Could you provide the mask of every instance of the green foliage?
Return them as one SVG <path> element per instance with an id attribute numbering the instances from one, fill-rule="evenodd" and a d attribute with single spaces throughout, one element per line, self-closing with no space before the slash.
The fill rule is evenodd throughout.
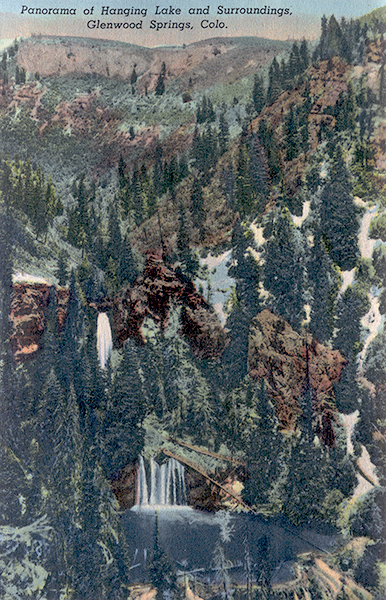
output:
<path id="1" fill-rule="evenodd" d="M 272 404 L 268 397 L 264 380 L 260 381 L 260 389 L 256 386 L 254 393 L 247 405 L 250 409 L 250 422 L 245 424 L 242 440 L 246 441 L 243 446 L 248 448 L 248 478 L 244 486 L 243 497 L 249 503 L 256 506 L 274 504 L 280 497 L 280 480 L 284 473 L 285 458 L 283 437 L 279 430 L 279 424 Z M 245 434 L 249 435 L 245 440 Z"/>
<path id="2" fill-rule="evenodd" d="M 334 108 L 333 113 L 335 117 L 335 127 L 336 131 L 354 130 L 356 124 L 357 110 L 355 95 L 351 84 L 349 84 L 347 93 L 341 92 Z"/>
<path id="3" fill-rule="evenodd" d="M 92 229 L 91 224 L 91 205 L 95 197 L 95 185 L 88 186 L 86 182 L 86 177 L 83 173 L 80 177 L 73 181 L 72 188 L 72 192 L 76 205 L 75 209 L 69 211 L 69 219 L 68 238 L 69 242 L 75 246 L 83 249 L 90 248 L 95 233 Z"/>
<path id="4" fill-rule="evenodd" d="M 67 282 L 69 274 L 68 267 L 68 255 L 66 251 L 62 250 L 59 255 L 57 263 L 57 268 L 55 274 L 56 278 L 57 276 L 59 286 L 65 286 Z"/>
<path id="5" fill-rule="evenodd" d="M 278 151 L 278 146 L 275 134 L 272 128 L 269 128 L 264 120 L 261 120 L 259 124 L 258 138 L 265 151 L 268 163 L 269 180 L 274 184 L 279 182 L 281 177 L 281 172 L 280 155 Z"/>
<path id="6" fill-rule="evenodd" d="M 157 592 L 156 597 L 157 600 L 164 600 L 165 597 L 175 600 L 179 600 L 181 598 L 181 594 L 177 584 L 177 579 L 174 566 L 169 556 L 162 549 L 159 540 L 159 534 L 158 517 L 157 515 L 156 520 L 154 536 L 154 547 L 153 552 L 150 558 L 149 575 L 150 581 L 155 587 Z"/>
<path id="7" fill-rule="evenodd" d="M 141 424 L 147 412 L 152 407 L 152 401 L 148 395 L 148 390 L 144 376 L 144 355 L 145 351 L 141 352 L 136 347 L 134 343 L 130 342 L 126 346 L 122 360 L 109 394 L 99 408 L 98 443 L 102 464 L 109 477 L 131 461 L 136 459 L 140 453 L 143 443 L 143 432 L 141 428 Z"/>
<path id="8" fill-rule="evenodd" d="M 205 94 L 202 99 L 201 104 L 197 109 L 196 118 L 196 123 L 200 124 L 208 122 L 215 122 L 216 116 L 211 100 L 206 98 Z"/>
<path id="9" fill-rule="evenodd" d="M 375 246 L 373 251 L 372 260 L 376 275 L 378 276 L 381 281 L 385 281 L 386 275 L 386 246 L 383 244 L 379 244 Z"/>
<path id="10" fill-rule="evenodd" d="M 224 154 L 228 147 L 229 139 L 229 128 L 228 123 L 225 116 L 223 112 L 221 112 L 219 120 L 219 127 L 218 140 L 219 154 L 220 156 Z"/>
<path id="11" fill-rule="evenodd" d="M 321 35 L 319 43 L 314 55 L 314 59 L 327 60 L 335 56 L 338 56 L 349 63 L 359 64 L 362 60 L 364 55 L 367 35 L 367 24 L 361 25 L 360 21 L 351 19 L 349 22 L 343 16 L 339 24 L 333 14 L 328 20 L 324 14 L 321 21 Z"/>
<path id="12" fill-rule="evenodd" d="M 355 153 L 351 164 L 350 169 L 356 180 L 353 189 L 353 193 L 364 199 L 373 197 L 375 193 L 374 181 L 372 176 L 374 168 L 374 150 L 372 149 L 370 144 L 362 139 L 363 140 L 357 142 L 355 149 Z"/>
<path id="13" fill-rule="evenodd" d="M 18 85 L 23 85 L 26 81 L 26 72 L 24 68 L 22 67 L 21 69 L 16 63 L 15 74 L 15 84 Z"/>
<path id="14" fill-rule="evenodd" d="M 227 326 L 230 337 L 230 343 L 223 355 L 222 359 L 225 380 L 230 385 L 240 382 L 247 372 L 249 330 L 252 320 L 257 314 L 260 308 L 259 295 L 259 266 L 249 249 L 251 243 L 249 233 L 238 220 L 234 227 L 232 237 L 232 255 L 229 267 L 229 274 L 236 282 L 235 291 L 230 314 L 227 320 Z"/>
<path id="15" fill-rule="evenodd" d="M 268 168 L 266 155 L 261 142 L 258 136 L 248 135 L 245 133 L 240 139 L 237 161 L 236 192 L 236 197 L 237 207 L 242 215 L 253 216 L 261 213 L 266 203 L 268 194 L 267 177 Z"/>
<path id="16" fill-rule="evenodd" d="M 326 247 L 332 260 L 343 270 L 349 270 L 354 267 L 359 253 L 357 236 L 359 227 L 357 212 L 352 194 L 352 189 L 348 171 L 344 163 L 341 149 L 337 147 L 334 153 L 330 174 L 322 190 L 320 206 L 320 230 Z"/>
<path id="17" fill-rule="evenodd" d="M 11 207 L 19 213 L 23 213 L 29 218 L 38 237 L 43 234 L 47 234 L 48 227 L 52 224 L 54 217 L 62 214 L 63 210 L 63 206 L 59 197 L 58 198 L 50 175 L 46 183 L 40 164 L 34 171 L 30 157 L 24 162 L 17 159 L 13 161 L 1 158 L 0 163 L 1 198 L 3 202 Z"/>
<path id="18" fill-rule="evenodd" d="M 265 100 L 266 102 L 265 96 L 264 81 L 262 76 L 255 74 L 254 79 L 254 84 L 252 92 L 252 99 L 254 108 L 257 114 L 261 114 L 260 113 L 265 105 Z"/>
<path id="19" fill-rule="evenodd" d="M 314 243 L 310 252 L 311 256 L 307 267 L 308 277 L 312 287 L 311 315 L 310 326 L 310 330 L 317 340 L 323 343 L 329 340 L 333 331 L 336 301 L 341 281 L 341 279 L 326 250 L 323 240 L 319 237 L 314 239 Z"/>
<path id="20" fill-rule="evenodd" d="M 370 227 L 369 234 L 370 238 L 375 239 L 380 239 L 381 241 L 386 242 L 386 212 L 383 212 L 377 217 L 373 219 L 370 223 Z"/>
<path id="21" fill-rule="evenodd" d="M 275 101 L 282 91 L 291 89 L 297 83 L 301 80 L 309 65 L 309 54 L 307 46 L 307 42 L 303 40 L 300 47 L 294 41 L 290 54 L 288 62 L 283 59 L 280 65 L 275 56 L 272 62 L 269 69 L 267 94 L 266 99 L 267 105 L 271 104 Z"/>
<path id="22" fill-rule="evenodd" d="M 360 321 L 362 317 L 368 311 L 368 300 L 366 295 L 351 286 L 349 286 L 338 300 L 337 307 L 337 319 L 336 326 L 338 330 L 334 342 L 334 346 L 340 350 L 347 359 L 354 359 L 361 349 L 360 343 L 361 331 L 361 325 Z"/>
<path id="23" fill-rule="evenodd" d="M 352 462 L 346 457 L 346 453 L 338 448 L 327 449 L 315 443 L 311 436 L 303 435 L 297 440 L 293 438 L 290 448 L 290 453 L 287 463 L 287 475 L 283 488 L 283 511 L 294 524 L 301 525 L 306 523 L 319 522 L 330 523 L 335 525 L 339 516 L 339 505 L 336 500 L 347 498 L 352 491 L 356 482 L 355 472 Z M 330 489 L 330 495 L 326 495 L 326 489 Z"/>
<path id="24" fill-rule="evenodd" d="M 164 94 L 165 90 L 165 86 L 166 66 L 164 61 L 162 64 L 160 73 L 157 80 L 155 90 L 155 94 L 156 96 L 160 96 Z"/>
<path id="25" fill-rule="evenodd" d="M 194 251 L 190 246 L 190 233 L 187 222 L 187 216 L 182 203 L 179 209 L 179 227 L 177 235 L 177 258 L 180 264 L 180 268 L 183 274 L 193 280 L 198 271 L 199 266 L 199 262 Z"/>
<path id="26" fill-rule="evenodd" d="M 298 328 L 303 318 L 304 296 L 304 274 L 305 264 L 304 249 L 305 245 L 302 241 L 300 233 L 295 229 L 288 210 L 279 208 L 273 212 L 268 241 L 266 243 L 264 253 L 265 262 L 262 271 L 262 275 L 264 288 L 272 294 L 272 298 L 269 300 L 274 310 L 290 322 L 293 327 Z M 265 237 L 267 232 L 266 227 Z"/>

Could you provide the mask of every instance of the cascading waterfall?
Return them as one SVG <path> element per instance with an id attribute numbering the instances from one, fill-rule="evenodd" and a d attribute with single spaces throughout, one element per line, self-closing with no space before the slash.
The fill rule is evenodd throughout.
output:
<path id="1" fill-rule="evenodd" d="M 99 362 L 101 369 L 105 369 L 108 360 L 113 347 L 112 340 L 112 336 L 110 324 L 109 319 L 106 313 L 99 313 L 97 323 L 97 348 L 98 352 Z"/>
<path id="2" fill-rule="evenodd" d="M 150 485 L 148 488 L 147 476 L 144 461 L 140 455 L 137 474 L 136 507 L 144 509 L 158 507 L 177 507 L 186 506 L 186 495 L 185 470 L 182 464 L 172 458 L 160 466 L 153 458 L 150 461 Z"/>
<path id="3" fill-rule="evenodd" d="M 146 474 L 143 457 L 140 456 L 138 468 L 137 487 L 136 504 L 142 506 L 148 506 L 148 490 L 147 485 Z"/>

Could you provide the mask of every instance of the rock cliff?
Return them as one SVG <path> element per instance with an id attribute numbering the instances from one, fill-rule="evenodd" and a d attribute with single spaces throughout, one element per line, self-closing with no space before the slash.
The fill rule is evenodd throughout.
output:
<path id="1" fill-rule="evenodd" d="M 283 429 L 295 429 L 302 411 L 301 399 L 307 390 L 311 390 L 313 401 L 313 413 L 314 427 L 326 445 L 334 446 L 335 438 L 333 427 L 335 407 L 333 383 L 339 379 L 346 361 L 339 352 L 319 343 L 306 333 L 299 334 L 283 319 L 264 309 L 253 320 L 249 340 L 248 363 L 250 374 L 257 379 L 265 378 L 267 385 L 267 389 L 276 406 L 277 414 Z"/>

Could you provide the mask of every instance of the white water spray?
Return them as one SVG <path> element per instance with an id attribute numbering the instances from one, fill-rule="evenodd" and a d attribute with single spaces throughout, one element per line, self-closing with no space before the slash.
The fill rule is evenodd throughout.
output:
<path id="1" fill-rule="evenodd" d="M 144 461 L 140 455 L 137 474 L 136 508 L 146 509 L 165 508 L 186 507 L 186 500 L 185 469 L 180 463 L 173 458 L 160 466 L 153 458 L 150 461 L 150 480 L 148 485 Z"/>
<path id="2" fill-rule="evenodd" d="M 105 369 L 108 360 L 113 347 L 112 340 L 112 336 L 110 324 L 108 317 L 106 313 L 98 313 L 97 330 L 97 346 L 98 352 L 99 362 L 101 369 Z"/>

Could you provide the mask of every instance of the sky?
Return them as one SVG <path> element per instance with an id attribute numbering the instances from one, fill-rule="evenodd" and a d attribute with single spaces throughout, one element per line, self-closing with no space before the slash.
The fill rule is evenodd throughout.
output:
<path id="1" fill-rule="evenodd" d="M 74 36 L 116 40 L 147 46 L 188 44 L 203 39 L 218 37 L 251 36 L 282 40 L 295 39 L 318 39 L 320 31 L 320 19 L 323 14 L 349 18 L 363 15 L 385 4 L 385 0 L 325 0 L 312 2 L 308 0 L 255 0 L 179 0 L 167 2 L 163 0 L 90 0 L 0 0 L 0 49 L 16 37 L 28 37 L 32 34 Z M 75 14 L 63 16 L 35 13 L 51 9 L 72 9 Z M 127 15 L 110 14 L 119 9 L 126 11 Z M 233 15 L 224 15 L 224 9 L 233 9 Z M 247 9 L 254 9 L 256 14 L 246 15 Z M 103 14 L 103 8 L 109 11 L 109 15 Z M 130 14 L 138 9 L 142 14 Z"/>

